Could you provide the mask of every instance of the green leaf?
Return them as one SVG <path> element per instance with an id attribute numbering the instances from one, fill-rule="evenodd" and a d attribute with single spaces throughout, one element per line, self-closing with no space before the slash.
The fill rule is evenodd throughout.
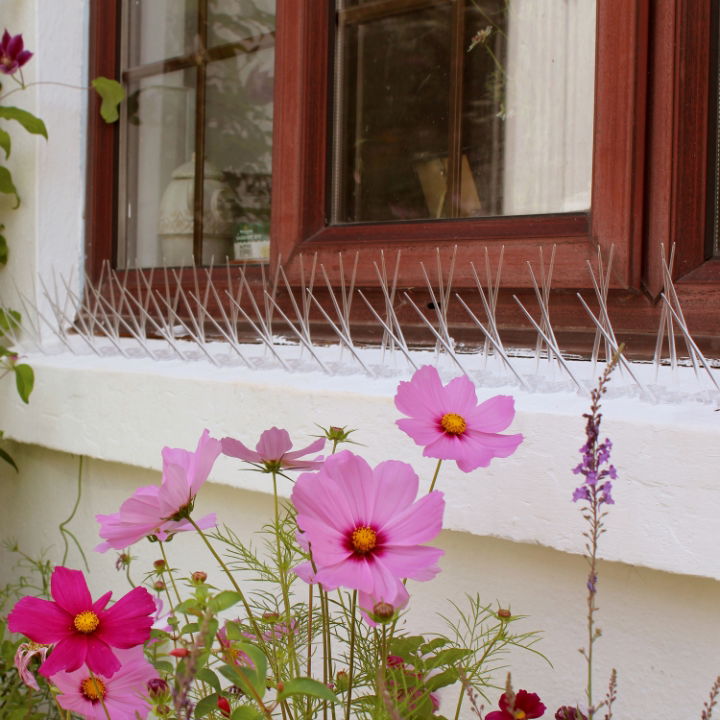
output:
<path id="1" fill-rule="evenodd" d="M 121 84 L 114 80 L 100 76 L 91 81 L 91 85 L 98 93 L 102 100 L 100 111 L 102 117 L 106 123 L 112 123 L 117 121 L 119 117 L 118 106 L 125 96 L 125 92 Z"/>
<path id="2" fill-rule="evenodd" d="M 9 255 L 9 250 L 6 239 L 1 233 L 0 235 L 0 265 L 4 266 L 7 264 Z"/>
<path id="3" fill-rule="evenodd" d="M 443 687 L 453 684 L 458 680 L 459 674 L 457 670 L 451 667 L 436 675 L 434 675 L 426 679 L 425 683 L 425 687 L 431 692 Z"/>
<path id="4" fill-rule="evenodd" d="M 170 674 L 174 672 L 174 667 L 172 663 L 162 660 L 154 662 L 154 668 L 162 673 Z"/>
<path id="5" fill-rule="evenodd" d="M 10 171 L 6 168 L 0 165 L 0 193 L 12 195 L 15 195 L 16 201 L 15 210 L 20 206 L 20 198 L 14 185 Z"/>
<path id="6" fill-rule="evenodd" d="M 235 709 L 231 716 L 231 720 L 261 720 L 264 716 L 255 707 L 245 705 Z"/>
<path id="7" fill-rule="evenodd" d="M 238 643 L 236 647 L 250 658 L 255 667 L 231 665 L 225 665 L 219 668 L 220 673 L 234 684 L 238 685 L 246 695 L 252 698 L 258 697 L 262 699 L 266 691 L 267 659 L 259 648 L 249 643 Z"/>
<path id="8" fill-rule="evenodd" d="M 0 447 L 0 458 L 9 464 L 18 472 L 19 472 L 18 468 L 15 462 L 11 456 L 4 450 Z"/>
<path id="9" fill-rule="evenodd" d="M 180 630 L 180 634 L 193 633 L 197 632 L 199 629 L 199 624 L 195 622 L 189 623 L 183 626 L 184 627 Z"/>
<path id="10" fill-rule="evenodd" d="M 202 668 L 196 672 L 196 678 L 210 686 L 218 693 L 221 691 L 220 681 L 215 672 L 208 668 Z"/>
<path id="11" fill-rule="evenodd" d="M 245 635 L 243 634 L 244 632 L 239 625 L 235 622 L 227 622 L 225 626 L 226 631 L 228 636 L 228 639 L 236 641 L 243 641 L 247 639 Z"/>
<path id="12" fill-rule="evenodd" d="M 472 651 L 468 649 L 460 648 L 448 648 L 441 651 L 433 658 L 430 658 L 427 662 L 427 667 L 434 668 L 446 665 L 454 665 L 460 660 L 468 656 Z"/>
<path id="13" fill-rule="evenodd" d="M 29 397 L 33 389 L 34 383 L 34 373 L 31 367 L 26 364 L 19 364 L 14 367 L 17 391 L 21 398 L 25 403 L 29 403 Z"/>
<path id="14" fill-rule="evenodd" d="M 213 711 L 217 709 L 218 693 L 214 693 L 199 700 L 195 707 L 194 716 L 196 718 L 201 718 Z"/>
<path id="15" fill-rule="evenodd" d="M 224 591 L 209 600 L 209 608 L 216 613 L 227 609 L 240 602 L 242 596 L 238 593 L 233 591 Z"/>
<path id="16" fill-rule="evenodd" d="M 424 642 L 424 638 L 421 636 L 408 636 L 406 637 L 394 638 L 389 645 L 389 654 L 395 655 L 401 657 L 406 661 L 413 655 L 415 654 L 420 646 Z"/>
<path id="17" fill-rule="evenodd" d="M 21 322 L 22 315 L 17 311 L 9 309 L 0 309 L 0 330 L 4 333 L 10 330 L 19 329 Z"/>
<path id="18" fill-rule="evenodd" d="M 9 133 L 4 130 L 0 128 L 0 148 L 4 150 L 6 154 L 6 159 L 9 158 L 11 150 L 11 137 Z"/>
<path id="19" fill-rule="evenodd" d="M 0 118 L 15 120 L 25 128 L 29 133 L 43 135 L 47 140 L 48 136 L 46 127 L 43 121 L 29 112 L 16 107 L 0 107 Z"/>
<path id="20" fill-rule="evenodd" d="M 200 609 L 195 598 L 191 598 L 184 601 L 175 607 L 174 612 L 182 614 L 198 614 Z"/>
<path id="21" fill-rule="evenodd" d="M 449 640 L 447 638 L 439 637 L 422 645 L 421 650 L 422 654 L 425 655 L 429 654 L 435 650 L 448 644 Z"/>
<path id="22" fill-rule="evenodd" d="M 278 699 L 282 700 L 294 695 L 302 695 L 314 697 L 333 702 L 337 702 L 338 700 L 335 694 L 324 684 L 316 680 L 305 677 L 293 679 L 285 682 L 282 692 L 279 693 Z"/>

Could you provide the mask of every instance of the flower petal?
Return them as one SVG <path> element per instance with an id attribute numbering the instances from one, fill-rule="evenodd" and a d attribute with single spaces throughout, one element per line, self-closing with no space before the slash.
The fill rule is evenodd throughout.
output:
<path id="1" fill-rule="evenodd" d="M 228 456 L 233 457 L 250 462 L 260 462 L 262 459 L 261 455 L 257 452 L 252 450 L 236 439 L 229 437 L 224 437 L 221 441 L 222 453 Z"/>
<path id="2" fill-rule="evenodd" d="M 53 598 L 61 608 L 73 616 L 77 614 L 90 609 L 92 605 L 92 599 L 84 575 L 81 571 L 58 566 L 54 569 L 51 579 L 51 594 Z"/>
<path id="3" fill-rule="evenodd" d="M 98 635 L 90 635 L 87 639 L 87 648 L 86 663 L 89 669 L 99 675 L 109 678 L 113 676 L 120 668 L 121 664 L 119 660 L 115 655 L 107 642 L 103 641 Z"/>
<path id="4" fill-rule="evenodd" d="M 523 440 L 523 434 L 508 435 L 494 434 L 470 431 L 466 434 L 468 441 L 462 447 L 463 452 L 457 459 L 458 467 L 465 472 L 469 472 L 479 467 L 487 467 L 494 457 L 503 458 L 512 455 Z"/>
<path id="5" fill-rule="evenodd" d="M 390 460 L 382 462 L 375 467 L 374 474 L 379 487 L 371 513 L 372 519 L 378 529 L 382 529 L 390 518 L 412 505 L 417 495 L 419 482 L 418 477 L 410 465 L 403 462 Z"/>
<path id="6" fill-rule="evenodd" d="M 121 648 L 129 648 L 142 643 L 149 637 L 155 611 L 155 605 L 151 596 L 145 588 L 137 587 L 129 592 L 110 608 L 99 613 L 100 624 L 95 636 L 111 646 Z"/>
<path id="7" fill-rule="evenodd" d="M 432 579 L 440 570 L 436 563 L 444 554 L 443 550 L 429 546 L 417 545 L 412 547 L 402 546 L 388 546 L 379 555 L 379 561 L 397 578 L 409 578 L 420 581 L 427 581 Z"/>
<path id="8" fill-rule="evenodd" d="M 438 491 L 434 491 L 421 498 L 408 508 L 394 516 L 382 529 L 385 545 L 413 545 L 426 542 L 436 537 L 442 529 L 442 521 L 445 503 L 443 493 Z"/>
<path id="9" fill-rule="evenodd" d="M 39 668 L 39 672 L 45 676 L 49 677 L 61 671 L 65 671 L 72 672 L 82 666 L 86 662 L 88 636 L 79 634 L 73 634 L 61 640 L 53 649 L 48 658 Z"/>
<path id="10" fill-rule="evenodd" d="M 25 635 L 32 641 L 40 643 L 55 643 L 73 634 L 72 623 L 73 617 L 53 602 L 38 598 L 27 596 L 18 601 L 9 615 L 7 620 L 9 631 Z"/>
<path id="11" fill-rule="evenodd" d="M 463 416 L 472 430 L 488 433 L 497 433 L 503 431 L 512 423 L 515 414 L 513 397 L 505 395 L 496 395 L 485 401 L 468 413 Z"/>
<path id="12" fill-rule="evenodd" d="M 284 429 L 280 429 L 276 427 L 272 427 L 262 433 L 256 447 L 257 451 L 263 460 L 278 460 L 293 447 L 288 431 Z"/>

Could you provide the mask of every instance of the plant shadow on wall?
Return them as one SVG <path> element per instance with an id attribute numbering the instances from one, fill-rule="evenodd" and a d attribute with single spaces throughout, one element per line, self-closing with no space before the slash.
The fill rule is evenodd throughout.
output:
<path id="1" fill-rule="evenodd" d="M 339 447 L 351 441 L 352 428 L 331 426 L 307 446 L 296 450 L 287 431 L 274 427 L 262 432 L 254 450 L 235 438 L 214 439 L 205 429 L 194 451 L 164 447 L 161 484 L 138 488 L 114 513 L 97 515 L 101 540 L 96 552 L 118 551 L 116 569 L 124 571 L 132 590 L 112 604 L 110 592 L 98 598 L 89 591 L 83 572 L 67 568 L 68 538 L 62 563 L 53 568 L 47 561 L 30 561 L 41 581 L 13 605 L 6 628 L 22 637 L 4 643 L 2 677 L 13 686 L 4 717 L 41 717 L 22 713 L 45 702 L 43 717 L 119 720 L 153 717 L 177 720 L 195 718 L 318 720 L 361 718 L 388 720 L 459 719 L 463 707 L 484 720 L 520 720 L 545 716 L 547 709 L 540 696 L 523 688 L 514 692 L 509 674 L 499 699 L 497 673 L 512 648 L 537 653 L 538 632 L 524 630 L 524 618 L 506 607 L 484 604 L 479 595 L 469 596 L 439 613 L 447 630 L 437 633 L 414 633 L 405 614 L 420 583 L 434 579 L 443 551 L 430 545 L 442 529 L 444 498 L 440 490 L 442 463 L 453 462 L 467 473 L 514 454 L 524 437 L 504 432 L 514 420 L 514 402 L 511 396 L 494 396 L 478 404 L 475 387 L 466 376 L 443 385 L 436 369 L 426 365 L 398 387 L 394 404 L 403 416 L 396 424 L 438 464 L 423 490 L 411 465 L 392 459 L 371 467 L 361 456 Z M 585 689 L 553 712 L 556 720 L 611 720 L 617 685 L 614 670 L 604 699 L 596 700 L 592 663 L 597 639 L 598 545 L 617 474 L 609 459 L 613 444 L 600 436 L 601 400 L 619 355 L 614 355 L 592 393 L 581 460 L 573 472 L 584 479 L 571 495 L 587 522 L 587 646 L 583 649 Z M 194 502 L 220 453 L 238 459 L 273 483 L 273 514 L 252 545 L 229 527 L 218 528 L 216 514 L 197 516 Z M 224 588 L 211 585 L 205 572 L 175 568 L 172 557 L 186 532 L 197 534 L 229 584 Z M 135 583 L 131 546 L 149 540 L 160 555 Z M 278 480 L 298 471 L 289 504 L 278 496 Z M 700 720 L 710 720 L 720 686 L 718 677 Z M 14 653 L 17 675 L 7 666 Z M 59 528 L 66 534 L 71 515 Z M 499 707 L 485 714 L 484 703 Z"/>
<path id="2" fill-rule="evenodd" d="M 0 120 L 11 121 L 8 125 L 0 126 L 0 148 L 4 153 L 4 162 L 8 161 L 11 155 L 12 145 L 11 129 L 17 124 L 30 134 L 41 136 L 48 140 L 47 128 L 42 120 L 26 110 L 7 104 L 7 100 L 16 93 L 37 85 L 57 85 L 82 90 L 87 89 L 58 82 L 25 82 L 22 69 L 34 55 L 24 47 L 22 34 L 12 35 L 5 28 L 0 44 L 0 75 L 7 78 L 5 84 L 0 83 Z M 31 366 L 19 361 L 19 355 L 12 350 L 21 331 L 22 317 L 18 310 L 0 306 L 0 377 L 14 373 L 17 391 L 23 402 L 27 403 L 34 386 L 34 373 Z M 99 77 L 90 83 L 102 98 L 101 113 L 106 122 L 115 122 L 118 118 L 117 107 L 124 97 L 123 89 L 115 80 Z M 6 165 L 0 164 L 0 193 L 12 199 L 11 209 L 16 210 L 20 207 L 21 200 L 10 169 Z M 9 249 L 7 240 L 3 233 L 5 225 L 0 222 L 0 267 L 5 268 L 9 258 Z M 16 463 L 7 451 L 0 447 L 0 458 L 17 469 Z M 7 82 L 11 84 L 10 89 L 6 89 Z M 0 441 L 4 436 L 0 430 Z"/>

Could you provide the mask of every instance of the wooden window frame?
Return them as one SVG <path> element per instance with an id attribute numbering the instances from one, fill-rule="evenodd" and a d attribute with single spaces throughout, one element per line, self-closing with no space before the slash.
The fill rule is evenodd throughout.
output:
<path id="1" fill-rule="evenodd" d="M 338 252 L 359 252 L 357 285 L 371 289 L 379 286 L 373 265 L 381 251 L 401 251 L 414 261 L 403 266 L 402 286 L 413 288 L 426 284 L 419 263 L 434 263 L 437 249 L 448 254 L 458 247 L 454 285 L 459 288 L 474 286 L 469 263 L 482 260 L 482 248 L 504 246 L 503 292 L 499 304 L 500 321 L 508 328 L 526 327 L 512 301 L 512 292 L 527 296 L 531 282 L 527 266 L 543 248 L 547 257 L 556 248 L 552 318 L 569 333 L 587 337 L 592 331 L 572 292 L 592 287 L 586 262 L 595 263 L 598 247 L 607 256 L 614 245 L 613 273 L 611 279 L 611 313 L 620 335 L 651 337 L 656 331 L 662 286 L 661 255 L 677 244 L 674 275 L 688 325 L 702 343 L 720 352 L 720 312 L 708 312 L 708 307 L 720 310 L 720 260 L 705 260 L 710 79 L 710 0 L 597 0 L 597 28 L 591 212 L 469 219 L 328 225 L 326 196 L 329 167 L 329 112 L 332 60 L 328 23 L 333 22 L 333 0 L 277 0 L 271 237 L 271 268 L 281 261 L 291 283 L 301 283 L 300 256 L 314 255 L 328 268 L 338 268 Z M 88 144 L 87 272 L 99 279 L 103 262 L 114 258 L 115 180 L 116 132 L 91 111 Z M 90 75 L 118 76 L 117 36 L 119 0 L 93 0 L 91 7 Z M 222 271 L 217 270 L 217 281 L 222 286 Z"/>

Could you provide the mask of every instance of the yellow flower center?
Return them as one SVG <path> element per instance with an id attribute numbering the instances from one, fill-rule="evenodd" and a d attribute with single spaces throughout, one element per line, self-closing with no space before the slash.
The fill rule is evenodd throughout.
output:
<path id="1" fill-rule="evenodd" d="M 514 718 L 517 720 L 526 720 L 527 716 L 525 712 L 522 710 L 516 710 L 514 713 Z"/>
<path id="2" fill-rule="evenodd" d="M 94 632 L 99 625 L 99 617 L 92 611 L 85 611 L 76 615 L 73 621 L 74 626 L 76 630 L 82 633 L 87 634 Z"/>
<path id="3" fill-rule="evenodd" d="M 440 423 L 443 430 L 447 433 L 454 435 L 460 435 L 464 433 L 467 427 L 465 419 L 461 416 L 455 413 L 447 413 L 443 415 Z"/>
<path id="4" fill-rule="evenodd" d="M 360 526 L 353 531 L 351 541 L 353 547 L 355 551 L 361 554 L 367 554 L 375 548 L 377 543 L 377 534 L 373 529 L 367 526 Z"/>
<path id="5" fill-rule="evenodd" d="M 89 700 L 95 702 L 103 699 L 106 694 L 106 687 L 102 680 L 96 677 L 89 677 L 81 682 L 81 693 Z"/>

